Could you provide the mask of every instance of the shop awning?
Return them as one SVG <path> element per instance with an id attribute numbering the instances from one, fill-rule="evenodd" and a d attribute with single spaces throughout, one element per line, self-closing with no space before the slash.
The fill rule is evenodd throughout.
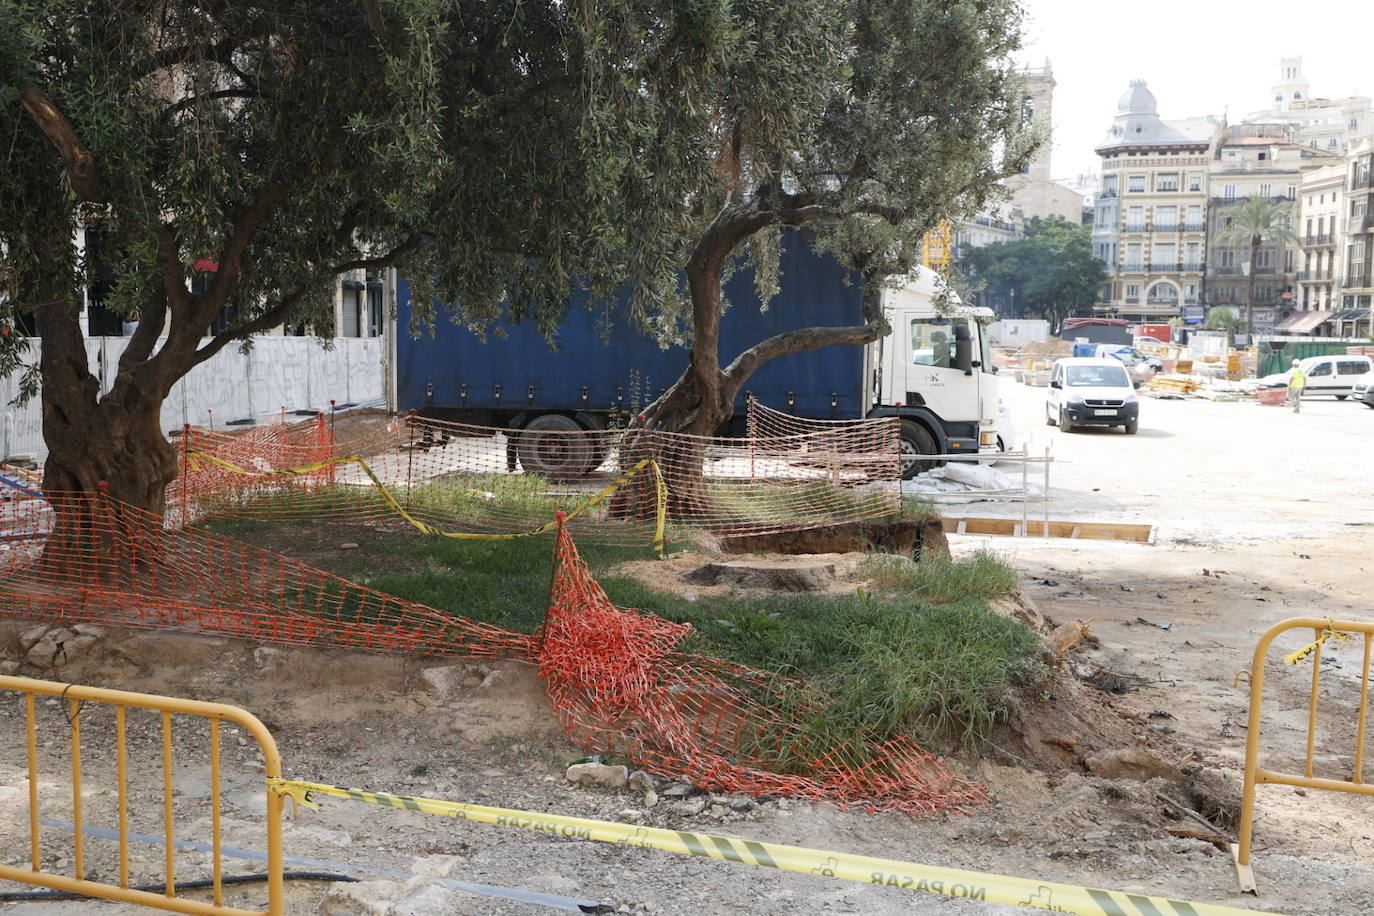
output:
<path id="1" fill-rule="evenodd" d="M 1306 312 L 1298 312 L 1285 319 L 1273 329 L 1277 331 L 1282 331 L 1292 333 L 1307 333 L 1312 331 L 1324 322 L 1331 320 L 1335 317 L 1335 313 L 1328 311 L 1310 311 Z"/>
<path id="2" fill-rule="evenodd" d="M 1363 321 L 1369 319 L 1371 310 L 1367 308 L 1357 308 L 1355 309 L 1348 309 L 1341 312 L 1336 316 L 1336 321 Z"/>

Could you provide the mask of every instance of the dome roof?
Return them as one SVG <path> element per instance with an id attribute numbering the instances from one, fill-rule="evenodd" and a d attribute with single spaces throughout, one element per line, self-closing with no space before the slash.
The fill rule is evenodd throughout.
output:
<path id="1" fill-rule="evenodd" d="M 1130 89 L 1120 98 L 1117 110 L 1121 113 L 1157 115 L 1157 104 L 1155 96 L 1147 89 L 1145 80 L 1135 80 L 1130 83 Z"/>

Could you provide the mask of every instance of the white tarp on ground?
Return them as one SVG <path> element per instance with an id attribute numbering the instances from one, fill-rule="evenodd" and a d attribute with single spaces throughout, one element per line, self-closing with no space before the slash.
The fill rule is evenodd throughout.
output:
<path id="1" fill-rule="evenodd" d="M 296 411 L 329 411 L 331 399 L 339 406 L 385 403 L 384 338 L 335 338 L 329 350 L 312 337 L 264 337 L 255 339 L 252 350 L 243 354 L 235 345 L 226 348 L 179 380 L 162 407 L 162 427 L 167 432 L 188 424 L 222 429 L 230 422 L 249 419 L 259 422 Z M 22 455 L 41 462 L 47 453 L 42 439 L 40 402 L 37 396 L 21 408 L 12 404 L 18 389 L 18 377 L 0 379 L 0 459 Z M 124 337 L 93 337 L 86 340 L 89 367 L 100 382 L 102 396 L 112 388 L 119 359 L 131 339 Z M 36 359 L 38 340 L 31 343 L 31 358 Z"/>
<path id="2" fill-rule="evenodd" d="M 1043 488 L 1028 482 L 1024 491 L 1021 482 L 988 465 L 952 463 L 924 473 L 902 483 L 903 496 L 921 496 L 938 503 L 964 503 L 1041 497 Z"/>

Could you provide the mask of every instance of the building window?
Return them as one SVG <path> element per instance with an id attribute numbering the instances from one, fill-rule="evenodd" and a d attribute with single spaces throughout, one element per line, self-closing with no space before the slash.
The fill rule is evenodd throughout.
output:
<path id="1" fill-rule="evenodd" d="M 1234 267 L 1235 252 L 1231 249 L 1221 249 L 1218 253 L 1218 262 L 1221 267 Z"/>
<path id="2" fill-rule="evenodd" d="M 1234 199 L 1236 196 L 1236 184 L 1225 184 L 1223 187 L 1223 192 L 1222 197 L 1225 199 Z"/>
<path id="3" fill-rule="evenodd" d="M 1285 255 L 1284 259 L 1285 263 L 1285 273 L 1291 273 L 1294 269 L 1294 250 L 1290 248 L 1285 250 Z"/>
<path id="4" fill-rule="evenodd" d="M 1273 267 L 1273 255 L 1274 253 L 1272 249 L 1261 249 L 1255 252 L 1255 267 L 1260 268 Z"/>
<path id="5" fill-rule="evenodd" d="M 1142 267 L 1142 245 L 1138 243 L 1131 243 L 1127 244 L 1126 263 L 1127 270 L 1140 270 Z"/>
<path id="6" fill-rule="evenodd" d="M 1265 183 L 1259 186 L 1259 196 L 1267 198 L 1271 196 L 1272 185 Z"/>
<path id="7" fill-rule="evenodd" d="M 1188 242 L 1186 248 L 1186 269 L 1195 270 L 1199 268 L 1200 252 L 1200 248 L 1199 243 L 1193 242 Z"/>
<path id="8" fill-rule="evenodd" d="M 1139 297 L 1140 288 L 1138 284 L 1129 283 L 1125 285 L 1125 297 L 1127 301 L 1132 302 L 1138 301 Z"/>
<path id="9" fill-rule="evenodd" d="M 1297 186 L 1290 184 L 1287 189 L 1287 195 L 1286 195 L 1288 199 L 1296 200 L 1297 194 Z"/>
<path id="10" fill-rule="evenodd" d="M 344 281 L 342 290 L 340 320 L 336 336 L 353 338 L 361 336 L 362 302 L 363 285 L 354 281 Z"/>
<path id="11" fill-rule="evenodd" d="M 1173 206 L 1163 206 L 1155 208 L 1155 213 L 1154 228 L 1158 231 L 1174 231 L 1177 226 L 1177 207 Z"/>
<path id="12" fill-rule="evenodd" d="M 1201 175 L 1190 175 L 1188 181 L 1188 190 L 1191 192 L 1201 192 Z"/>
<path id="13" fill-rule="evenodd" d="M 1132 206 L 1128 208 L 1127 231 L 1144 231 L 1144 208 L 1140 206 Z"/>
<path id="14" fill-rule="evenodd" d="M 1175 172 L 1168 174 L 1157 174 L 1155 180 L 1155 190 L 1158 192 L 1174 192 L 1178 190 L 1178 176 Z"/>
<path id="15" fill-rule="evenodd" d="M 1128 178 L 1128 191 L 1132 193 L 1141 193 L 1145 191 L 1145 176 L 1141 175 L 1135 175 Z"/>

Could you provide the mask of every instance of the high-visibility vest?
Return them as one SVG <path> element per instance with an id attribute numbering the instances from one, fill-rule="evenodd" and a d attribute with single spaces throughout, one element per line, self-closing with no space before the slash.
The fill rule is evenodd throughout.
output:
<path id="1" fill-rule="evenodd" d="M 1306 373 L 1299 367 L 1294 367 L 1290 372 L 1289 388 L 1300 391 L 1305 389 L 1306 379 Z"/>

